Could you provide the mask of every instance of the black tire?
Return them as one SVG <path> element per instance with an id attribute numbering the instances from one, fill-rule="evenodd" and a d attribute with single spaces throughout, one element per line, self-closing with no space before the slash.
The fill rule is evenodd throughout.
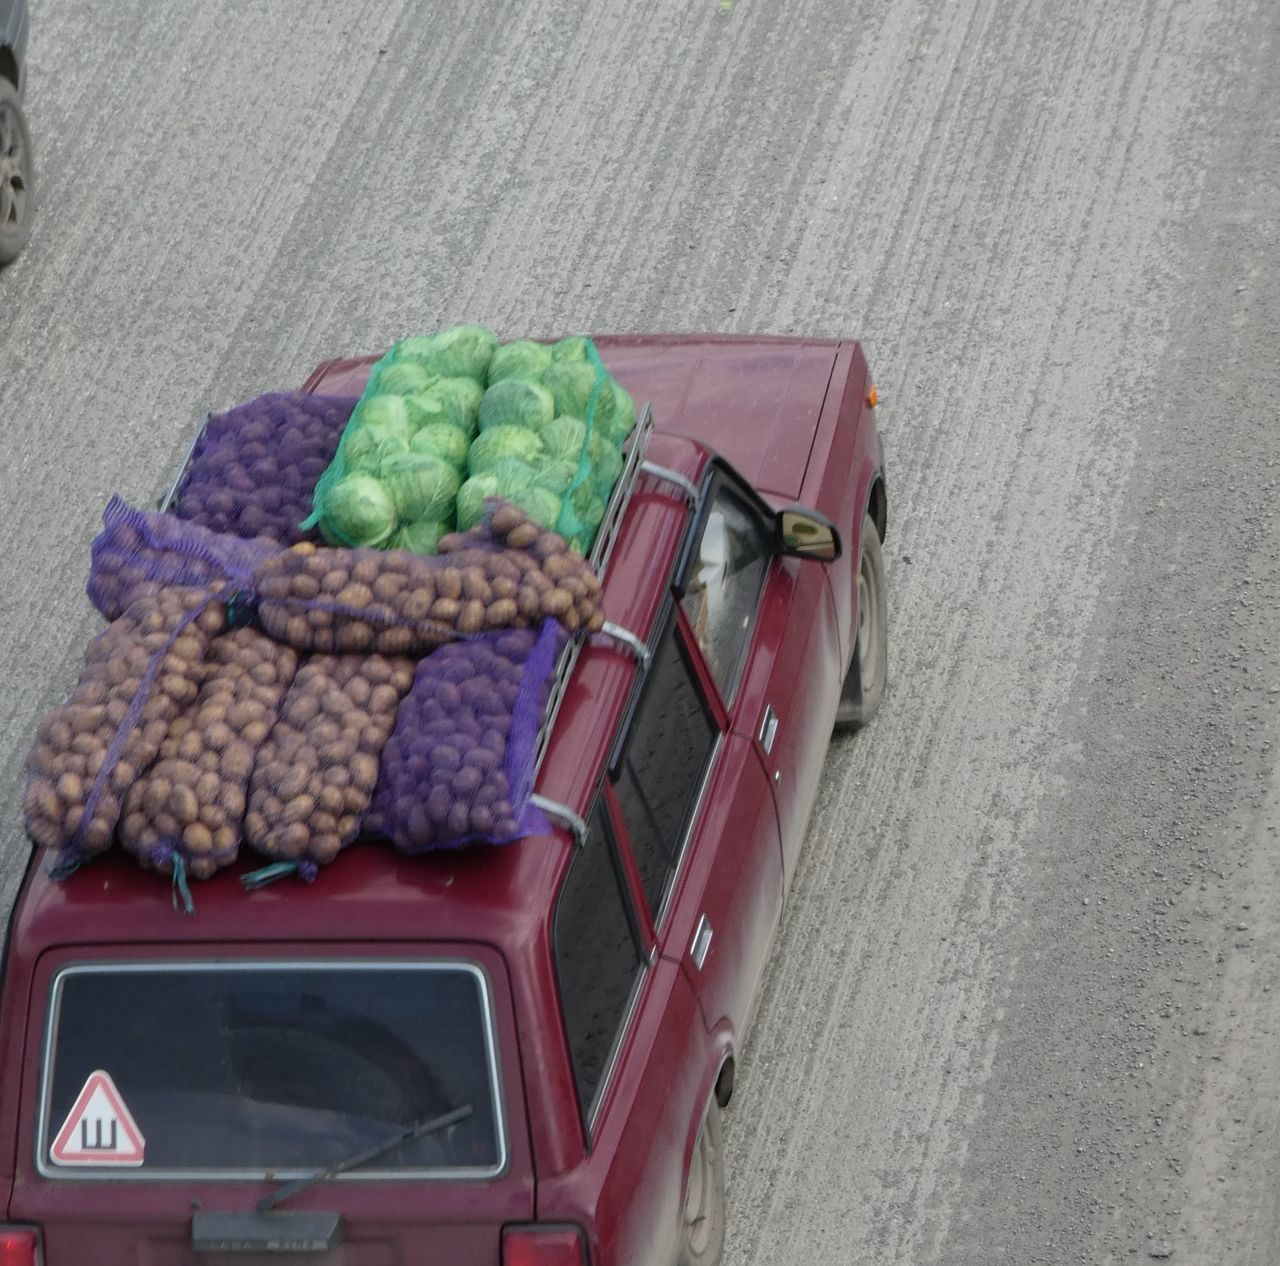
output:
<path id="1" fill-rule="evenodd" d="M 34 160 L 29 130 L 16 89 L 8 80 L 0 77 L 0 266 L 10 263 L 16 258 L 28 241 L 35 205 L 34 174 Z"/>
<path id="2" fill-rule="evenodd" d="M 677 1266 L 718 1266 L 722 1258 L 725 1236 L 726 1211 L 721 1110 L 714 1094 L 708 1105 L 695 1145 L 682 1213 L 681 1240 Z"/>
<path id="3" fill-rule="evenodd" d="M 858 628 L 852 661 L 843 684 L 835 724 L 836 730 L 842 732 L 856 731 L 869 723 L 880 709 L 887 680 L 887 596 L 882 546 L 876 526 L 870 516 L 864 516 L 862 528 L 861 552 L 856 582 L 858 589 Z"/>

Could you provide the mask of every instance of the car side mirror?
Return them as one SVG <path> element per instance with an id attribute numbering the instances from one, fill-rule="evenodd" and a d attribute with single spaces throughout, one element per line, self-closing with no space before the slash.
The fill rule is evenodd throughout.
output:
<path id="1" fill-rule="evenodd" d="M 778 549 L 786 555 L 832 563 L 841 557 L 842 546 L 836 525 L 816 511 L 800 506 L 793 506 L 779 510 L 775 518 L 775 533 Z"/>

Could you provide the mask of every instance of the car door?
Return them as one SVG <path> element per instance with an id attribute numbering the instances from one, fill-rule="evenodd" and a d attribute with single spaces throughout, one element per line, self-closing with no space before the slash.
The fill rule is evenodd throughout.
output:
<path id="1" fill-rule="evenodd" d="M 744 1025 L 781 911 L 782 869 L 776 814 L 764 772 L 748 740 L 728 727 L 726 715 L 706 675 L 689 623 L 673 597 L 651 647 L 651 660 L 632 716 L 610 766 L 607 793 L 648 925 L 647 934 L 663 957 L 687 966 L 709 1027 L 726 1026 L 736 1033 Z"/>
<path id="2" fill-rule="evenodd" d="M 837 702 L 841 658 L 838 620 L 824 564 L 780 555 L 775 547 L 772 514 L 730 468 L 720 468 L 707 495 L 701 529 L 691 557 L 683 589 L 682 605 L 723 705 L 731 732 L 754 749 L 776 805 L 786 885 L 790 883 L 822 772 Z"/>
<path id="3" fill-rule="evenodd" d="M 578 1222 L 589 1228 L 591 1261 L 602 1266 L 669 1266 L 676 1256 L 684 1178 L 683 1140 L 704 1106 L 700 1071 L 709 1042 L 699 1016 L 697 999 L 682 968 L 654 952 L 635 902 L 631 868 L 625 866 L 602 796 L 585 821 L 586 832 L 569 866 L 554 914 L 552 946 L 570 1064 L 582 1121 L 585 1149 L 582 1164 L 564 1175 L 540 1177 L 539 1206 L 543 1219 Z"/>

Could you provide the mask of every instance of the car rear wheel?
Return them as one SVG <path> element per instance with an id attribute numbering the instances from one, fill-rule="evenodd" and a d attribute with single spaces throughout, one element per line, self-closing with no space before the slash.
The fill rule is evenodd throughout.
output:
<path id="1" fill-rule="evenodd" d="M 858 600 L 858 627 L 852 663 L 845 678 L 838 707 L 835 725 L 838 731 L 852 732 L 869 723 L 879 710 L 887 679 L 887 607 L 883 552 L 877 528 L 870 516 L 865 516 L 862 527 L 862 545 L 857 578 Z"/>
<path id="2" fill-rule="evenodd" d="M 726 1217 L 722 1136 L 720 1107 L 714 1095 L 710 1100 L 695 1146 L 685 1198 L 679 1266 L 714 1266 L 722 1260 Z"/>
<path id="3" fill-rule="evenodd" d="M 29 239 L 34 208 L 34 163 L 29 130 L 16 90 L 8 80 L 0 78 L 0 265 L 8 264 L 16 258 Z"/>

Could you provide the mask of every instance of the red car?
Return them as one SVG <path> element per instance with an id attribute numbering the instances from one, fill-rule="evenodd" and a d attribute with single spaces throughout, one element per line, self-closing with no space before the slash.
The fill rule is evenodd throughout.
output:
<path id="1" fill-rule="evenodd" d="M 201 886 L 197 917 L 177 918 L 153 877 L 114 852 L 58 883 L 33 859 L 10 924 L 0 1017 L 0 1256 L 5 1266 L 294 1262 L 475 1266 L 657 1266 L 718 1261 L 725 1236 L 721 1114 L 803 839 L 834 724 L 856 727 L 874 714 L 885 684 L 884 474 L 867 365 L 858 343 L 755 338 L 600 337 L 603 361 L 659 422 L 642 426 L 599 545 L 609 626 L 564 662 L 544 732 L 536 792 L 561 829 L 508 846 L 408 859 L 373 842 L 344 852 L 310 887 L 287 883 L 245 894 L 232 869 Z M 346 395 L 361 389 L 372 359 L 322 364 L 305 389 Z"/>

